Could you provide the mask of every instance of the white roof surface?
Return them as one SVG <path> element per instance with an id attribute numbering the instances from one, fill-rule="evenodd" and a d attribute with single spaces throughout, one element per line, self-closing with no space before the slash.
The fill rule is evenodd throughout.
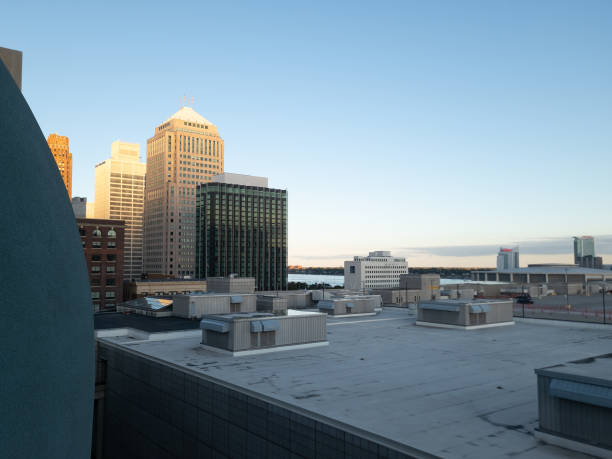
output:
<path id="1" fill-rule="evenodd" d="M 519 321 L 513 326 L 470 331 L 415 327 L 413 311 L 385 307 L 384 312 L 372 318 L 327 318 L 329 346 L 238 357 L 224 355 L 200 347 L 200 335 L 176 339 L 133 341 L 125 337 L 105 338 L 135 352 L 269 396 L 308 411 L 320 414 L 445 458 L 476 458 L 549 459 L 559 457 L 584 458 L 584 455 L 538 442 L 532 433 L 538 424 L 537 378 L 533 370 L 608 352 L 612 342 L 612 327 L 571 322 Z"/>

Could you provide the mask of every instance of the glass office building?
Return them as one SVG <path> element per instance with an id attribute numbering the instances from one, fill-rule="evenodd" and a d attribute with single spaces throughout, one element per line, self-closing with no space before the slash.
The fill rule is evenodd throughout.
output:
<path id="1" fill-rule="evenodd" d="M 255 277 L 257 290 L 287 290 L 287 191 L 278 189 L 234 183 L 220 183 L 212 182 L 197 186 L 196 195 L 196 277 L 204 278 L 236 274 L 242 277 Z"/>

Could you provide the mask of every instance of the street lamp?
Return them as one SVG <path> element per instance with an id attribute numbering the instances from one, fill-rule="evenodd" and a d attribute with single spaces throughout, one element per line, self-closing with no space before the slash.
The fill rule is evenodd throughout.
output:
<path id="1" fill-rule="evenodd" d="M 565 293 L 566 303 L 566 308 L 568 311 L 571 307 L 569 303 L 568 292 L 569 294 L 569 286 L 568 279 L 567 268 L 564 269 L 565 273 L 565 285 L 566 289 Z"/>
<path id="2" fill-rule="evenodd" d="M 603 323 L 606 324 L 606 309 L 605 298 L 607 287 L 606 289 L 606 284 L 605 279 L 602 284 L 602 295 L 603 315 Z"/>

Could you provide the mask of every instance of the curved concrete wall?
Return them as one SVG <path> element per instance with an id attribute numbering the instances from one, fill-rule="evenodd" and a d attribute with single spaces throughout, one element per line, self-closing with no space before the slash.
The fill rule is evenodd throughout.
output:
<path id="1" fill-rule="evenodd" d="M 34 116 L 4 65 L 0 61 L 0 156 L 1 160 L 0 205 L 2 220 L 0 227 L 0 391 L 0 456 L 10 458 L 85 458 L 90 456 L 94 382 L 93 337 L 93 319 L 88 277 L 82 248 L 69 198 L 47 144 Z"/>

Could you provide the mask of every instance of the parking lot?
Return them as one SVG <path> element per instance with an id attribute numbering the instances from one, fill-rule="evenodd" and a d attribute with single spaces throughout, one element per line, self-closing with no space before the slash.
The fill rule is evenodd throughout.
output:
<path id="1" fill-rule="evenodd" d="M 520 317 L 540 318 L 589 322 L 604 323 L 604 297 L 600 295 L 584 296 L 580 295 L 569 295 L 566 299 L 566 295 L 556 295 L 539 298 L 533 298 L 534 303 L 524 305 L 515 303 L 514 308 L 514 315 Z M 612 295 L 605 295 L 605 323 L 612 323 Z"/>

